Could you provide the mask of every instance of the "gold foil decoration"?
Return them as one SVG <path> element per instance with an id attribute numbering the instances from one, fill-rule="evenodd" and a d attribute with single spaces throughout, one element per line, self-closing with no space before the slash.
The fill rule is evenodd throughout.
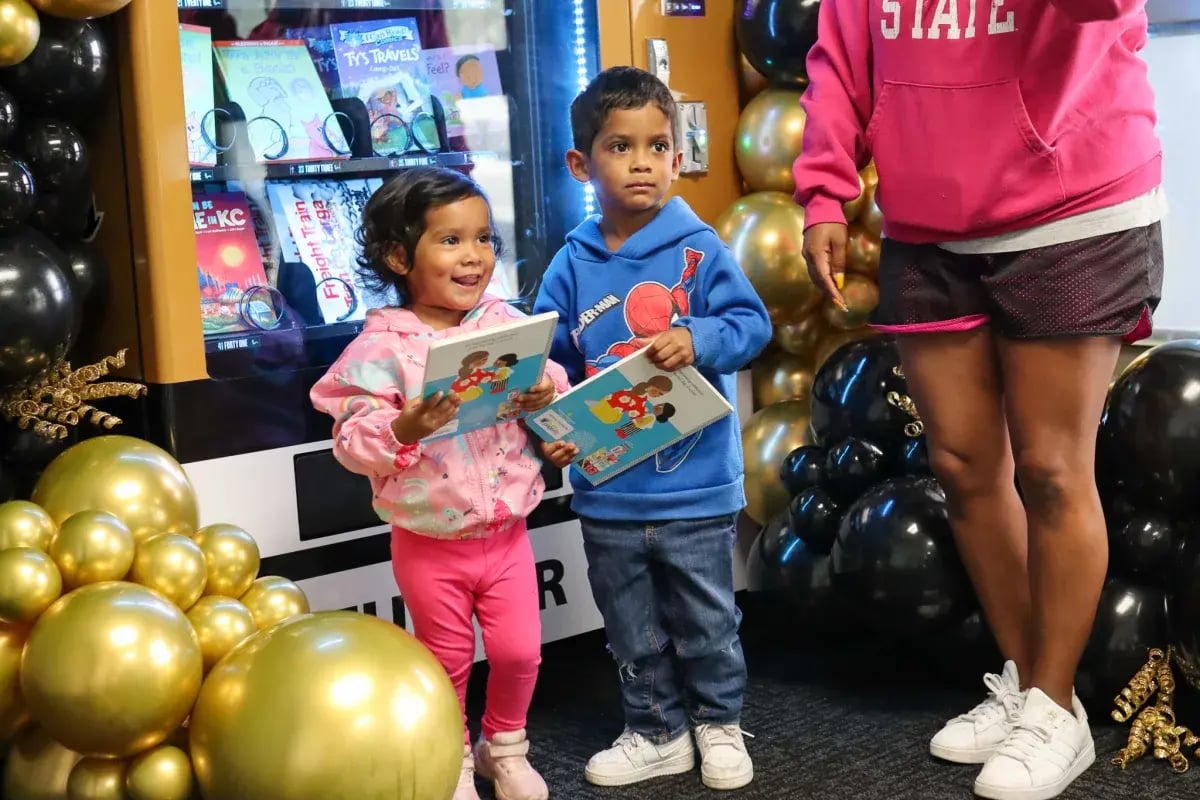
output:
<path id="1" fill-rule="evenodd" d="M 1165 652 L 1158 648 L 1150 650 L 1147 663 L 1141 667 L 1113 702 L 1118 707 L 1112 713 L 1113 719 L 1119 722 L 1128 721 L 1136 711 L 1125 747 L 1111 760 L 1113 764 L 1123 769 L 1149 752 L 1158 760 L 1166 761 L 1175 773 L 1185 773 L 1189 767 L 1186 750 L 1200 746 L 1200 737 L 1176 719 L 1173 701 L 1176 686 L 1171 666 L 1174 651 L 1169 646 Z M 1145 705 L 1156 692 L 1155 702 L 1151 705 Z M 1194 754 L 1200 758 L 1200 748 Z"/>
<path id="2" fill-rule="evenodd" d="M 67 426 L 74 426 L 86 418 L 90 423 L 110 430 L 123 423 L 120 419 L 91 405 L 93 401 L 122 396 L 136 399 L 147 392 L 146 386 L 133 382 L 118 381 L 96 382 L 114 369 L 124 367 L 127 350 L 123 349 L 114 356 L 109 356 L 96 363 L 75 369 L 66 361 L 61 361 L 33 378 L 18 385 L 0 400 L 0 411 L 9 422 L 15 421 L 21 430 L 32 428 L 36 434 L 50 438 L 62 439 L 68 435 Z"/>
<path id="3" fill-rule="evenodd" d="M 906 424 L 904 430 L 907 437 L 914 438 L 920 437 L 924 432 L 924 425 L 921 419 L 915 403 L 907 394 L 894 391 L 887 393 L 887 402 L 912 417 L 914 421 Z M 895 376 L 904 379 L 903 367 L 897 366 L 892 369 Z"/>

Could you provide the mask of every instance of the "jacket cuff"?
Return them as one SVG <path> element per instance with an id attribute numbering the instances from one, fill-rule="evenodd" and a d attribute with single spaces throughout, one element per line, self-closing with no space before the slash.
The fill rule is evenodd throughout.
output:
<path id="1" fill-rule="evenodd" d="M 818 224 L 833 223 L 846 225 L 844 205 L 839 199 L 826 195 L 818 194 L 811 197 L 808 201 L 805 208 L 805 230 Z"/>

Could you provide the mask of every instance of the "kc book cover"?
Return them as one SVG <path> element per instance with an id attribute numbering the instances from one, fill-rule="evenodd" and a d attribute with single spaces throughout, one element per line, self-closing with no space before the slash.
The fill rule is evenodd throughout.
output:
<path id="1" fill-rule="evenodd" d="M 416 398 L 428 398 L 439 392 L 456 395 L 461 402 L 456 419 L 426 438 L 433 439 L 463 434 L 504 422 L 520 419 L 525 415 L 514 403 L 515 398 L 537 384 L 543 376 L 558 315 L 550 312 L 438 341 L 431 345 L 426 361 L 424 383 Z"/>
<path id="2" fill-rule="evenodd" d="M 527 424 L 544 442 L 564 441 L 576 444 L 579 453 L 573 465 L 591 484 L 598 485 L 733 412 L 732 405 L 692 366 L 672 372 L 661 371 L 648 358 L 643 348 L 579 384 L 543 410 L 528 417 Z"/>
<path id="3" fill-rule="evenodd" d="M 251 327 L 242 317 L 242 302 L 245 292 L 253 287 L 267 285 L 267 278 L 261 258 L 248 202 L 244 194 L 234 192 L 196 194 L 193 199 L 194 230 L 196 235 L 198 275 L 204 333 L 209 334 L 246 330 Z"/>

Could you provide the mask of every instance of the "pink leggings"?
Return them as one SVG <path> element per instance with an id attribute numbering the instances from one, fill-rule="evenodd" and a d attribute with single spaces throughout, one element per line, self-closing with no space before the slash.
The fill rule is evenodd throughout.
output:
<path id="1" fill-rule="evenodd" d="M 489 740 L 495 733 L 523 730 L 540 666 L 541 627 L 534 559 L 524 520 L 520 520 L 489 538 L 457 540 L 440 540 L 393 528 L 391 546 L 394 575 L 404 603 L 413 623 L 415 636 L 430 649 L 449 674 L 465 714 L 465 693 L 477 646 L 472 616 L 479 620 L 490 670 L 482 729 Z"/>

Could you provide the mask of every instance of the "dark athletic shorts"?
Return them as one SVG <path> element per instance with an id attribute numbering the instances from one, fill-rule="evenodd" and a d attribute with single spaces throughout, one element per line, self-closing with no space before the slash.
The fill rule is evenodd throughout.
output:
<path id="1" fill-rule="evenodd" d="M 989 324 L 998 337 L 1024 339 L 1082 336 L 1122 336 L 1127 343 L 1146 338 L 1152 331 L 1151 316 L 1161 299 L 1163 260 L 1161 225 L 1157 223 L 1145 227 L 1026 251 L 977 255 L 954 254 L 935 245 L 912 245 L 883 239 L 879 273 L 880 301 L 870 320 L 872 327 L 890 334 L 966 331 Z"/>

